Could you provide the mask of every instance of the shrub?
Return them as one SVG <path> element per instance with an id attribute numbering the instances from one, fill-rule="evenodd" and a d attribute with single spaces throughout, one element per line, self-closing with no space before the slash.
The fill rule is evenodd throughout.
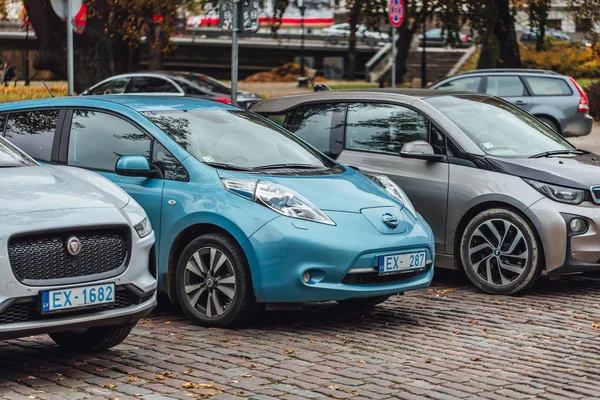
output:
<path id="1" fill-rule="evenodd" d="M 550 42 L 546 51 L 539 52 L 535 51 L 534 45 L 521 45 L 521 58 L 523 65 L 527 68 L 551 70 L 561 74 L 569 75 L 575 78 L 595 78 L 600 77 L 600 57 L 593 49 L 567 42 Z"/>
<path id="2" fill-rule="evenodd" d="M 18 86 L 16 87 L 12 86 L 4 87 L 0 86 L 0 103 L 10 102 L 43 98 L 49 98 L 50 95 L 45 87 L 37 87 L 29 86 L 31 87 Z M 67 96 L 67 87 L 50 87 L 55 96 Z"/>
<path id="3" fill-rule="evenodd" d="M 590 110 L 590 115 L 596 120 L 600 120 L 600 82 L 596 82 L 586 88 L 586 92 L 588 97 Z"/>

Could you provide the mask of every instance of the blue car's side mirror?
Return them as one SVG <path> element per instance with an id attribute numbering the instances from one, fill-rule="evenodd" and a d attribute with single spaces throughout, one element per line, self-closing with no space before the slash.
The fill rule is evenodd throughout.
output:
<path id="1" fill-rule="evenodd" d="M 151 167 L 150 163 L 146 157 L 139 155 L 127 155 L 119 158 L 116 164 L 115 171 L 118 175 L 127 176 L 150 177 L 159 177 L 160 173 L 156 170 Z"/>

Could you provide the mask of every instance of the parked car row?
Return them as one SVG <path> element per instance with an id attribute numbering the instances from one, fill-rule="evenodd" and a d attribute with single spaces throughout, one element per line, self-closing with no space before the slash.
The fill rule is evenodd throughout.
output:
<path id="1" fill-rule="evenodd" d="M 251 111 L 222 102 L 177 95 L 119 94 L 57 98 L 0 105 L 0 198 L 5 206 L 0 214 L 0 275 L 7 290 L 0 290 L 0 339 L 47 332 L 65 350 L 99 351 L 119 344 L 156 303 L 156 290 L 167 294 L 194 322 L 207 326 L 235 326 L 249 321 L 261 306 L 267 309 L 293 309 L 305 302 L 338 301 L 342 306 L 367 307 L 381 303 L 390 296 L 429 287 L 435 266 L 464 270 L 474 285 L 491 294 L 514 294 L 533 286 L 541 275 L 600 270 L 598 156 L 577 149 L 537 118 L 498 97 L 464 91 L 420 90 L 357 90 L 353 91 L 325 91 L 266 100 L 254 105 Z"/>

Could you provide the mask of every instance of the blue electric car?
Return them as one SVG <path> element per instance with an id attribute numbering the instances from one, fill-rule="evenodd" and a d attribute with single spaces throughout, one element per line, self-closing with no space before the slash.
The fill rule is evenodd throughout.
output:
<path id="1" fill-rule="evenodd" d="M 43 163 L 70 165 L 95 171 L 115 182 L 145 208 L 156 235 L 156 258 L 159 274 L 159 288 L 180 304 L 190 319 L 207 326 L 226 326 L 247 321 L 261 302 L 269 308 L 289 307 L 291 303 L 333 301 L 358 307 L 378 304 L 392 295 L 427 287 L 433 276 L 434 243 L 431 229 L 415 210 L 402 190 L 386 177 L 364 175 L 327 157 L 292 134 L 256 114 L 217 102 L 180 98 L 148 96 L 97 96 L 57 98 L 0 105 L 0 122 L 3 136 Z"/>

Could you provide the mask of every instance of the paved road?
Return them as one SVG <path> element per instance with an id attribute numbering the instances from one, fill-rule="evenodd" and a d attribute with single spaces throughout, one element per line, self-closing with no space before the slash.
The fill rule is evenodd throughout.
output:
<path id="1" fill-rule="evenodd" d="M 600 125 L 595 125 L 591 133 L 585 136 L 579 137 L 567 138 L 571 143 L 578 147 L 595 153 L 600 154 Z"/>
<path id="2" fill-rule="evenodd" d="M 94 398 L 127 399 L 202 398 L 223 399 L 243 398 L 264 399 L 362 398 L 502 399 L 510 398 L 577 399 L 600 398 L 600 291 L 600 275 L 574 276 L 555 281 L 544 281 L 534 290 L 520 297 L 497 297 L 481 294 L 454 275 L 439 274 L 432 288 L 395 298 L 369 312 L 345 312 L 331 304 L 313 305 L 302 311 L 267 313 L 250 328 L 241 330 L 206 329 L 189 324 L 177 310 L 162 306 L 153 317 L 140 323 L 126 343 L 105 354 L 77 355 L 63 354 L 44 336 L 0 343 L 0 399 L 75 399 Z"/>

